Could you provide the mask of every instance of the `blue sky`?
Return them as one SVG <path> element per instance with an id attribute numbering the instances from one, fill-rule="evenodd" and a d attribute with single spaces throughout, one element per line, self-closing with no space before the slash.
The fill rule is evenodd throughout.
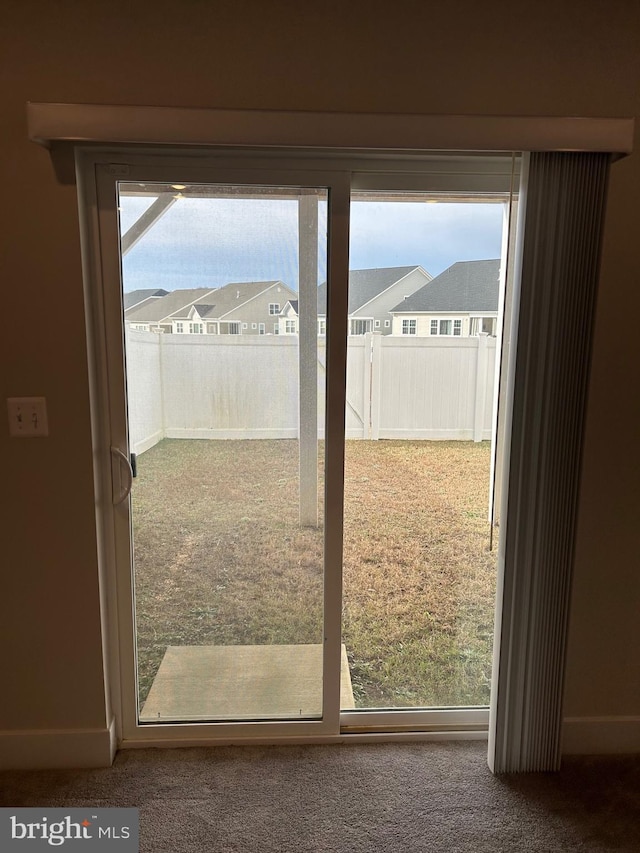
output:
<path id="1" fill-rule="evenodd" d="M 281 280 L 296 290 L 298 273 L 297 201 L 282 199 L 207 199 L 182 197 L 164 214 L 123 259 L 124 290 L 128 292 L 140 288 L 162 288 L 169 290 L 197 287 L 218 287 L 233 281 Z M 500 257 L 502 226 L 502 206 L 498 204 L 424 202 L 352 202 L 350 242 L 350 265 L 352 269 L 420 264 L 434 276 L 457 261 Z M 121 229 L 124 234 L 154 199 L 121 196 Z M 318 282 L 326 278 L 326 204 L 319 204 L 320 225 Z"/>

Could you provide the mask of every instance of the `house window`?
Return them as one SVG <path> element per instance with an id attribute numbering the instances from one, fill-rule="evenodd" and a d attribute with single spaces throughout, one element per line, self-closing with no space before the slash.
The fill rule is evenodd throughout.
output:
<path id="1" fill-rule="evenodd" d="M 355 335 L 361 335 L 365 334 L 371 330 L 371 321 L 367 320 L 353 319 L 351 322 L 351 330 L 350 334 Z"/>
<path id="2" fill-rule="evenodd" d="M 416 319 L 403 319 L 402 324 L 402 335 L 416 335 L 416 329 L 417 323 Z"/>
<path id="3" fill-rule="evenodd" d="M 288 318 L 285 322 L 285 334 L 296 334 L 296 324 L 295 320 L 290 320 Z"/>
<path id="4" fill-rule="evenodd" d="M 265 323 L 259 323 L 258 326 L 258 332 L 260 335 L 264 335 L 266 330 L 265 327 Z"/>
<path id="5" fill-rule="evenodd" d="M 384 322 L 384 326 L 385 328 L 389 328 L 390 326 L 390 320 L 386 319 Z"/>
<path id="6" fill-rule="evenodd" d="M 380 328 L 380 320 L 375 320 L 375 328 Z"/>
<path id="7" fill-rule="evenodd" d="M 276 315 L 280 313 L 280 304 L 278 303 L 269 303 L 269 314 L 272 315 Z"/>
<path id="8" fill-rule="evenodd" d="M 241 334 L 241 324 L 238 322 L 232 322 L 228 324 L 228 333 L 232 335 L 237 335 Z"/>
<path id="9" fill-rule="evenodd" d="M 202 323 L 189 323 L 189 332 L 192 334 L 203 334 L 204 331 Z"/>
<path id="10" fill-rule="evenodd" d="M 273 326 L 273 333 L 276 335 L 280 334 L 279 333 L 279 325 L 278 323 L 274 323 Z"/>
<path id="11" fill-rule="evenodd" d="M 451 336 L 461 336 L 462 332 L 462 319 L 451 320 L 453 319 L 432 319 L 430 322 L 430 335 Z"/>
<path id="12" fill-rule="evenodd" d="M 321 336 L 326 336 L 326 319 L 319 319 L 318 322 L 318 334 Z"/>
<path id="13" fill-rule="evenodd" d="M 255 322 L 251 324 L 252 331 L 253 330 L 257 329 L 257 322 L 256 324 Z"/>
<path id="14" fill-rule="evenodd" d="M 180 334 L 184 333 L 184 326 L 183 322 L 176 322 L 176 334 Z"/>
<path id="15" fill-rule="evenodd" d="M 243 330 L 248 329 L 248 324 L 246 323 L 242 323 L 242 328 Z"/>

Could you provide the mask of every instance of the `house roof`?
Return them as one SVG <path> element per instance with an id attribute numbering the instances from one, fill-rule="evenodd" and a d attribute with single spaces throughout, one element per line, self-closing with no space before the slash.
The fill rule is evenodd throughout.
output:
<path id="1" fill-rule="evenodd" d="M 161 289 L 151 289 L 140 289 L 132 291 L 128 293 L 124 293 L 124 306 L 125 310 L 130 309 L 148 299 L 152 297 L 161 297 L 167 295 L 168 291 Z"/>
<path id="2" fill-rule="evenodd" d="M 489 312 L 494 313 L 498 311 L 500 259 L 491 259 L 456 262 L 391 310 L 391 313 L 446 312 Z"/>
<path id="3" fill-rule="evenodd" d="M 215 317 L 215 304 L 211 303 L 203 303 L 198 301 L 183 311 L 177 312 L 186 316 L 190 313 L 191 309 L 195 307 L 199 316 L 203 318 L 211 316 Z M 177 319 L 176 314 L 171 319 Z M 206 298 L 210 299 L 210 296 Z"/>
<path id="4" fill-rule="evenodd" d="M 282 281 L 276 280 L 274 281 L 246 282 L 232 282 L 212 291 L 208 291 L 192 302 L 175 310 L 171 316 L 172 320 L 188 319 L 188 314 L 192 304 L 196 307 L 200 316 L 206 316 L 199 311 L 201 307 L 205 310 L 207 317 L 216 318 L 222 317 L 234 309 L 267 290 L 275 285 L 280 285 L 285 291 L 283 298 L 287 299 L 289 294 L 294 293 Z"/>
<path id="5" fill-rule="evenodd" d="M 152 300 L 141 305 L 124 312 L 127 322 L 156 323 L 167 318 L 175 312 L 186 307 L 190 307 L 196 299 L 202 299 L 213 291 L 209 288 L 190 289 L 178 290 L 169 293 L 165 296 Z"/>
<path id="6" fill-rule="evenodd" d="M 351 314 L 414 270 L 422 269 L 419 265 L 353 270 L 349 270 L 349 286 L 348 313 Z M 318 305 L 317 310 L 319 315 L 325 315 L 327 308 L 327 283 L 323 282 L 318 288 Z"/>

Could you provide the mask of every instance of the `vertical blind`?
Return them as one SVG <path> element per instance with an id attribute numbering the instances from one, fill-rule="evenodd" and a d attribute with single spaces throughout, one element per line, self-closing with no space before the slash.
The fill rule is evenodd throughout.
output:
<path id="1" fill-rule="evenodd" d="M 560 764 L 563 686 L 584 418 L 601 239 L 610 158 L 608 154 L 531 152 L 525 165 L 516 277 L 520 282 L 516 357 L 510 379 L 513 390 L 508 473 L 500 548 L 496 638 L 488 762 L 495 773 L 557 770 Z"/>

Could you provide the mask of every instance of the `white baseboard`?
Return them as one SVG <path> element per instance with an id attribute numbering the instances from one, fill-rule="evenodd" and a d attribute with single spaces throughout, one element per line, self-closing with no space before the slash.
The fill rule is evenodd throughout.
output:
<path id="1" fill-rule="evenodd" d="M 0 770 L 11 769 L 53 769 L 107 767 L 112 764 L 117 746 L 114 720 L 108 728 L 84 730 L 0 731 Z"/>
<path id="2" fill-rule="evenodd" d="M 134 443 L 132 450 L 138 455 L 140 455 L 161 441 L 164 437 L 164 431 L 161 430 L 154 433 L 146 438 Z"/>
<path id="3" fill-rule="evenodd" d="M 394 429 L 380 428 L 379 433 L 379 439 L 386 439 L 409 440 L 421 440 L 474 441 L 474 429 Z M 491 440 L 491 429 L 482 431 L 482 440 Z"/>
<path id="4" fill-rule="evenodd" d="M 134 444 L 133 451 L 139 455 L 152 447 L 165 437 L 172 439 L 215 439 L 219 440 L 242 439 L 298 439 L 298 429 L 293 427 L 289 428 L 242 429 L 168 428 L 163 432 L 158 432 L 147 438 Z M 415 429 L 411 430 L 401 429 L 380 429 L 378 438 L 383 439 L 420 440 L 447 440 L 474 441 L 474 434 L 472 429 Z M 346 439 L 364 439 L 369 437 L 362 426 L 346 428 Z M 482 441 L 491 440 L 491 430 L 483 430 Z M 318 426 L 318 439 L 324 439 L 324 427 Z"/>
<path id="5" fill-rule="evenodd" d="M 181 439 L 217 439 L 221 440 L 236 439 L 279 439 L 284 438 L 289 439 L 298 437 L 298 428 L 232 429 L 212 429 L 198 428 L 194 429 L 182 428 L 167 428 L 164 434 L 166 438 Z"/>
<path id="6" fill-rule="evenodd" d="M 640 716 L 607 716 L 603 717 L 569 717 L 564 719 L 562 737 L 562 754 L 567 755 L 578 754 L 582 755 L 640 753 Z"/>

